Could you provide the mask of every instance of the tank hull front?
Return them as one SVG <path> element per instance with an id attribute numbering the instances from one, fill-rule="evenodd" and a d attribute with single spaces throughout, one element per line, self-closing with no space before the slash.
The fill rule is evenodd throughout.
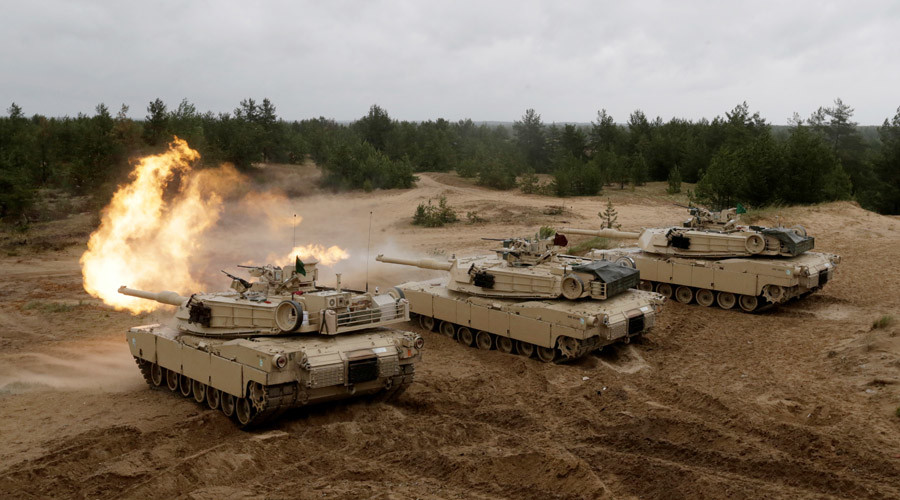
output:
<path id="1" fill-rule="evenodd" d="M 674 257 L 644 252 L 636 248 L 630 248 L 592 251 L 589 256 L 594 258 L 618 261 L 630 261 L 640 272 L 643 289 L 653 289 L 682 302 L 739 309 L 751 312 L 806 296 L 819 290 L 832 279 L 836 265 L 840 262 L 840 257 L 831 254 L 815 252 L 806 252 L 794 257 L 785 258 L 773 257 L 709 259 Z"/>
<path id="2" fill-rule="evenodd" d="M 436 328 L 444 334 L 476 347 L 508 351 L 509 345 L 522 346 L 523 354 L 537 352 L 539 358 L 545 361 L 571 360 L 615 342 L 625 342 L 648 331 L 654 324 L 664 302 L 663 298 L 654 293 L 631 290 L 607 300 L 520 300 L 473 296 L 448 289 L 446 278 L 420 282 L 412 282 L 399 285 L 410 305 L 410 312 L 420 319 L 420 324 L 427 328 Z M 550 351 L 554 351 L 554 357 L 550 360 Z M 478 336 L 483 333 L 480 342 Z"/>
<path id="3" fill-rule="evenodd" d="M 332 336 L 306 335 L 228 339 L 204 337 L 182 333 L 167 326 L 148 325 L 130 329 L 125 335 L 130 349 L 150 386 L 166 387 L 233 416 L 243 428 L 257 425 L 284 410 L 321 402 L 355 398 L 370 395 L 396 396 L 412 383 L 416 364 L 421 357 L 419 336 L 413 333 L 386 329 L 376 329 L 365 332 Z M 247 410 L 242 414 L 230 407 L 229 401 Z"/>

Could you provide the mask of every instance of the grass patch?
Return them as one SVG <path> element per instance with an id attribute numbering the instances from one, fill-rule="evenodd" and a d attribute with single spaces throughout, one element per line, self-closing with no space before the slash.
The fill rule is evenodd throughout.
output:
<path id="1" fill-rule="evenodd" d="M 467 220 L 469 224 L 478 224 L 486 222 L 486 218 L 482 217 L 477 211 L 469 211 L 466 215 Z"/>
<path id="2" fill-rule="evenodd" d="M 881 329 L 886 328 L 894 323 L 894 317 L 886 314 L 872 322 L 872 330 Z"/>
<path id="3" fill-rule="evenodd" d="M 592 249 L 608 249 L 613 247 L 613 243 L 610 239 L 601 237 L 594 237 L 581 242 L 575 245 L 569 246 L 567 253 L 574 255 L 582 255 Z"/>
<path id="4" fill-rule="evenodd" d="M 569 213 L 563 205 L 551 205 L 544 208 L 542 214 L 552 216 L 559 215 L 567 214 Z"/>
<path id="5" fill-rule="evenodd" d="M 776 204 L 757 208 L 750 208 L 743 214 L 740 217 L 741 222 L 745 224 L 755 224 L 762 220 L 772 220 L 788 207 L 786 205 Z"/>
<path id="6" fill-rule="evenodd" d="M 899 419 L 900 417 L 900 407 L 898 407 L 895 412 L 896 415 Z"/>
<path id="7" fill-rule="evenodd" d="M 73 304 L 57 302 L 50 302 L 35 300 L 27 302 L 23 307 L 23 310 L 35 310 L 44 313 L 66 313 L 85 306 L 83 301 L 79 300 L 77 304 Z"/>

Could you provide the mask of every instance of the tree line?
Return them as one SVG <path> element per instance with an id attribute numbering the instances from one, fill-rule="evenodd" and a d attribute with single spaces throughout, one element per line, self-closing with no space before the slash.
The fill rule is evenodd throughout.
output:
<path id="1" fill-rule="evenodd" d="M 104 103 L 97 106 L 93 115 L 62 117 L 29 116 L 15 103 L 0 120 L 0 218 L 13 221 L 27 214 L 40 189 L 49 188 L 93 196 L 103 203 L 130 169 L 128 159 L 160 150 L 174 135 L 182 138 L 200 152 L 206 165 L 230 162 L 244 171 L 259 162 L 300 163 L 309 158 L 323 170 L 323 183 L 336 189 L 410 188 L 418 171 L 455 171 L 495 190 L 519 187 L 524 191 L 559 196 L 596 195 L 603 190 L 668 180 L 670 192 L 679 190 L 681 181 L 696 183 L 693 199 L 711 206 L 793 204 L 855 198 L 863 207 L 885 213 L 900 214 L 900 108 L 872 134 L 864 134 L 853 118 L 854 110 L 839 99 L 802 119 L 796 113 L 788 127 L 774 127 L 743 103 L 713 120 L 652 119 L 636 109 L 623 124 L 602 109 L 590 126 L 544 124 L 536 110 L 528 109 L 511 127 L 441 119 L 419 122 L 397 121 L 375 104 L 359 119 L 347 124 L 324 118 L 288 122 L 278 117 L 271 100 L 244 99 L 231 113 L 201 113 L 185 99 L 172 109 L 158 98 L 148 104 L 144 118 L 131 118 L 124 104 L 114 116 Z M 547 174 L 550 181 L 541 181 L 539 174 Z"/>

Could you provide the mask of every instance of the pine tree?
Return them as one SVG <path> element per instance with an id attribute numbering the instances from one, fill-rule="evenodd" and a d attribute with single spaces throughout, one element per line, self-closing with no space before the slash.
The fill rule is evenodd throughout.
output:
<path id="1" fill-rule="evenodd" d="M 621 229 L 621 224 L 617 224 L 617 212 L 614 207 L 610 199 L 608 197 L 608 202 L 605 210 L 598 213 L 602 220 L 601 228 L 617 229 Z"/>
<path id="2" fill-rule="evenodd" d="M 679 166 L 675 165 L 669 170 L 667 193 L 672 194 L 681 193 L 681 184 L 682 180 L 680 172 L 678 167 Z"/>

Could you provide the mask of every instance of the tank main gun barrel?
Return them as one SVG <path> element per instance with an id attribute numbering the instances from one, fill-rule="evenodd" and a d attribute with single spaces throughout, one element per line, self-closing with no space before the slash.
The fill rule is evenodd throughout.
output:
<path id="1" fill-rule="evenodd" d="M 620 239 L 639 239 L 640 233 L 636 232 L 622 231 L 611 229 L 590 230 L 570 228 L 564 228 L 559 230 L 559 232 L 567 234 L 581 235 Z"/>
<path id="2" fill-rule="evenodd" d="M 420 259 L 416 260 L 387 257 L 380 253 L 376 258 L 376 261 L 387 263 L 403 265 L 427 269 L 446 271 L 450 271 L 453 265 L 451 262 L 442 262 L 431 259 Z"/>
<path id="3" fill-rule="evenodd" d="M 129 288 L 125 286 L 121 286 L 117 292 L 126 295 L 150 300 L 154 300 L 160 303 L 178 306 L 182 305 L 189 299 L 175 292 L 169 291 L 151 292 Z"/>

